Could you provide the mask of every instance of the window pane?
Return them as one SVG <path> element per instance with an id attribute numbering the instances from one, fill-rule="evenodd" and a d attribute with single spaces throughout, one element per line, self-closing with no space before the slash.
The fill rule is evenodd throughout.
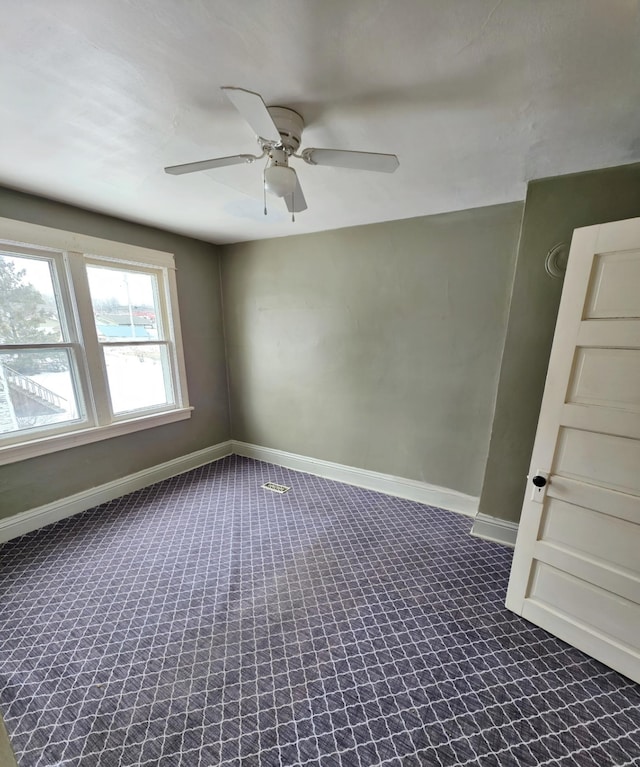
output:
<path id="1" fill-rule="evenodd" d="M 168 360 L 166 347 L 161 345 L 128 345 L 103 346 L 107 372 L 108 381 L 114 415 L 136 410 L 151 408 L 173 403 L 174 399 L 170 381 Z"/>
<path id="2" fill-rule="evenodd" d="M 160 325 L 160 313 L 158 304 L 157 279 L 155 275 L 136 271 L 88 265 L 87 272 L 98 337 L 100 341 L 113 342 L 129 342 L 133 339 L 148 341 L 164 338 Z"/>
<path id="3" fill-rule="evenodd" d="M 0 344 L 56 343 L 64 340 L 62 334 L 60 318 L 56 300 L 51 269 L 53 264 L 48 260 L 0 253 Z"/>
<path id="4" fill-rule="evenodd" d="M 69 351 L 65 349 L 40 349 L 38 350 L 17 350 L 12 352 L 0 351 L 0 433 L 4 433 L 36 428 L 77 420 L 79 415 Z"/>

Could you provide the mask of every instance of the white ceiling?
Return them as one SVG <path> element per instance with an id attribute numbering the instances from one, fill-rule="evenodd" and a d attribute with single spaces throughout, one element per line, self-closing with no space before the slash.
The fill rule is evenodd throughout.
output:
<path id="1" fill-rule="evenodd" d="M 526 180 L 640 160 L 640 14 L 637 0 L 219 0 L 22 0 L 4 5 L 0 27 L 0 184 L 219 243 L 280 236 L 481 206 L 524 198 Z M 262 211 L 261 164 L 237 166 L 185 176 L 167 176 L 163 166 L 232 154 L 257 152 L 254 135 L 219 89 L 226 84 L 261 92 L 267 104 L 294 107 L 307 121 L 302 145 L 397 153 L 401 167 L 392 175 L 296 165 L 309 207 L 292 224 L 281 200 L 271 199 L 267 218 Z"/>

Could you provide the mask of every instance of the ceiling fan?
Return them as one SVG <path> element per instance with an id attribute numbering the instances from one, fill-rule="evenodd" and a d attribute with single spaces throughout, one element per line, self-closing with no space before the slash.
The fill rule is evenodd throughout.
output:
<path id="1" fill-rule="evenodd" d="M 284 198 L 287 208 L 292 214 L 305 210 L 307 206 L 296 172 L 289 164 L 290 157 L 301 159 L 310 165 L 318 165 L 390 173 L 395 171 L 399 164 L 397 155 L 332 149 L 306 148 L 298 155 L 304 124 L 303 118 L 294 110 L 283 107 L 267 107 L 259 94 L 237 87 L 223 87 L 222 91 L 255 132 L 262 151 L 260 155 L 240 154 L 166 167 L 165 173 L 177 175 L 213 169 L 237 164 L 250 163 L 266 157 L 267 163 L 263 173 L 263 189 L 276 196 Z M 265 196 L 265 215 L 267 210 Z"/>

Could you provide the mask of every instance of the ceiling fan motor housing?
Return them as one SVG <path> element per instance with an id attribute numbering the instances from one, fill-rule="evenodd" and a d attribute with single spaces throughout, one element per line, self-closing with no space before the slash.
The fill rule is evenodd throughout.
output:
<path id="1" fill-rule="evenodd" d="M 280 134 L 281 140 L 281 144 L 284 148 L 287 154 L 291 154 L 297 152 L 301 143 L 301 138 L 304 127 L 304 120 L 298 113 L 291 109 L 280 107 L 268 107 L 268 110 Z"/>

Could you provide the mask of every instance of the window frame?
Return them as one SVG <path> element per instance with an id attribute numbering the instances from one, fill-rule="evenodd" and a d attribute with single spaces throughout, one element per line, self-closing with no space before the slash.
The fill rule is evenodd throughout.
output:
<path id="1" fill-rule="evenodd" d="M 70 349 L 79 415 L 82 419 L 26 430 L 5 433 L 0 441 L 0 465 L 6 464 L 190 418 L 193 408 L 189 405 L 173 254 L 0 217 L 0 247 L 19 256 L 49 259 L 55 262 L 54 290 L 59 306 L 63 340 L 52 344 L 22 344 L 2 345 L 2 350 L 38 348 Z M 114 414 L 112 408 L 102 344 L 98 339 L 86 268 L 89 264 L 150 273 L 156 276 L 159 307 L 162 314 L 163 339 L 159 342 L 166 347 L 173 403 Z"/>

